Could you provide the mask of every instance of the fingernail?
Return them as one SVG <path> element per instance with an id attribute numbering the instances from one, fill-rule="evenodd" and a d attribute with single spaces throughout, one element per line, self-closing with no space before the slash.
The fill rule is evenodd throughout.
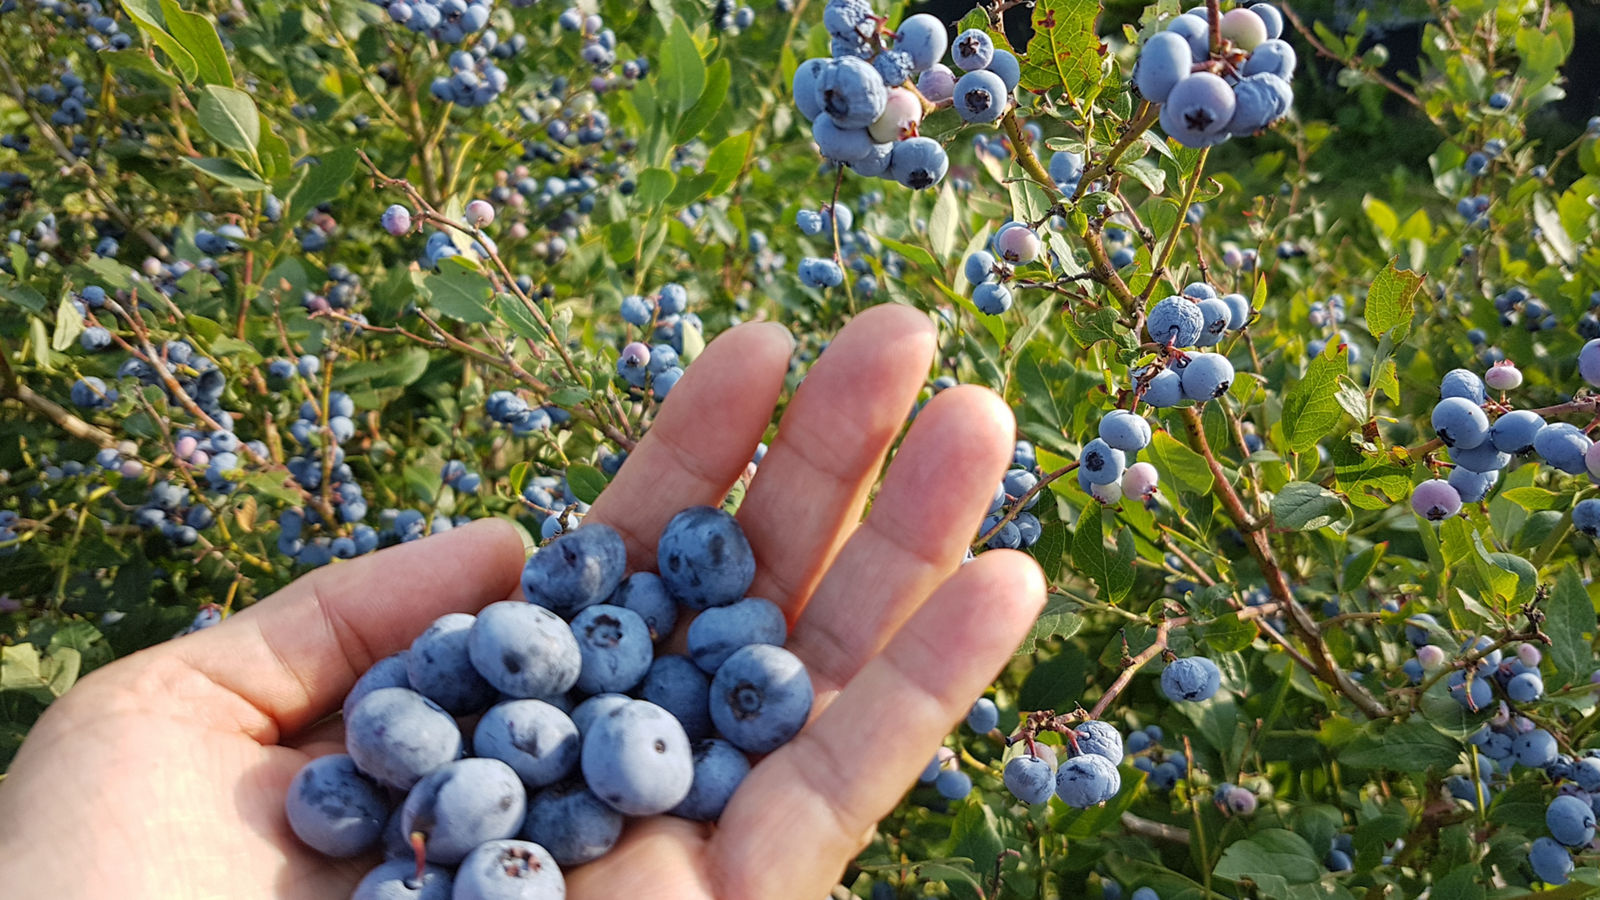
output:
<path id="1" fill-rule="evenodd" d="M 791 352 L 796 348 L 797 342 L 795 337 L 788 327 L 779 322 L 773 321 L 763 322 L 764 326 L 777 332 L 782 334 L 787 341 Z"/>

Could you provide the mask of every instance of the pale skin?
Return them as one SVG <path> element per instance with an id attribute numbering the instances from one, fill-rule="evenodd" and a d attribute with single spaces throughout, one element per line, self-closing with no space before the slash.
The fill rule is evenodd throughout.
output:
<path id="1" fill-rule="evenodd" d="M 811 721 L 796 739 L 755 766 L 716 827 L 663 817 L 631 823 L 620 845 L 602 860 L 566 873 L 570 898 L 821 898 L 899 800 L 940 742 L 1000 670 L 1043 605 L 1046 584 L 1031 557 L 1011 551 L 991 551 L 960 565 L 1012 453 L 1014 422 L 1003 401 L 977 386 L 945 390 L 922 410 L 878 485 L 879 472 L 929 371 L 936 339 L 926 316 L 904 307 L 880 306 L 857 316 L 817 361 L 794 396 L 738 514 L 760 567 L 750 593 L 782 604 L 792 624 L 789 646 L 808 664 L 818 695 Z M 332 862 L 299 845 L 287 825 L 282 803 L 289 780 L 309 758 L 342 750 L 338 710 L 344 693 L 371 662 L 404 648 L 433 618 L 516 596 L 525 553 L 517 532 L 504 522 L 490 520 L 316 571 L 212 628 L 130 656 L 90 674 L 39 720 L 0 786 L 0 880 L 9 898 L 344 897 L 376 859 Z M 792 341 L 774 324 L 750 324 L 727 331 L 690 367 L 653 427 L 588 516 L 623 533 L 634 568 L 654 568 L 654 539 L 674 512 L 694 504 L 716 504 L 743 472 L 782 392 Z"/>

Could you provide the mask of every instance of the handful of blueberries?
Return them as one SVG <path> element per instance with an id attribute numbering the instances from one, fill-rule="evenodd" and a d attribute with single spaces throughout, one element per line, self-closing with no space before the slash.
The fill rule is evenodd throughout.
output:
<path id="1" fill-rule="evenodd" d="M 356 857 L 381 846 L 386 859 L 357 885 L 353 900 L 407 897 L 464 900 L 539 900 L 566 896 L 561 867 L 582 865 L 607 853 L 619 841 L 626 818 L 665 814 L 715 822 L 751 766 L 747 754 L 770 753 L 791 739 L 807 721 L 814 695 L 802 661 L 782 647 L 788 631 L 784 613 L 769 600 L 745 596 L 756 572 L 753 551 L 734 517 L 714 507 L 691 507 L 674 516 L 659 539 L 658 573 L 627 573 L 625 544 L 615 530 L 596 522 L 565 534 L 533 553 L 521 576 L 525 599 L 492 603 L 476 616 L 458 613 L 438 618 L 408 649 L 379 661 L 356 682 L 343 705 L 347 752 L 314 759 L 294 777 L 285 803 L 289 823 L 302 842 L 331 858 Z M 697 614 L 684 631 L 685 654 L 665 649 L 685 609 Z"/>

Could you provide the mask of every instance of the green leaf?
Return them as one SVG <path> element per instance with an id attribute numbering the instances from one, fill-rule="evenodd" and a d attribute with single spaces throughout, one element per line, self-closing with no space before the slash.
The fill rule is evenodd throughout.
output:
<path id="1" fill-rule="evenodd" d="M 229 149 L 254 156 L 261 136 L 261 117 L 253 99 L 248 93 L 232 88 L 211 84 L 205 87 L 197 105 L 197 117 L 202 127 L 210 136 Z"/>
<path id="2" fill-rule="evenodd" d="M 1305 376 L 1289 390 L 1283 405 L 1282 424 L 1289 446 L 1296 452 L 1304 453 L 1314 448 L 1319 440 L 1332 432 L 1342 420 L 1344 414 L 1337 401 L 1338 379 L 1348 369 L 1348 348 L 1342 343 L 1330 341 L 1323 354 L 1312 361 Z"/>
<path id="3" fill-rule="evenodd" d="M 110 50 L 102 51 L 96 55 L 98 59 L 119 73 L 138 72 L 149 76 L 169 87 L 175 86 L 179 83 L 178 78 L 161 66 L 147 53 L 141 49 L 128 49 L 118 51 Z"/>
<path id="4" fill-rule="evenodd" d="M 691 108 L 702 94 L 706 81 L 706 68 L 694 39 L 681 18 L 674 18 L 667 28 L 667 36 L 660 48 L 660 76 L 657 83 L 657 99 L 667 105 L 675 118 Z"/>
<path id="5" fill-rule="evenodd" d="M 1019 646 L 1017 655 L 1034 653 L 1039 643 L 1052 638 L 1068 638 L 1077 633 L 1083 625 L 1083 619 L 1075 613 L 1068 611 L 1064 602 L 1058 600 L 1043 610 Z M 1080 658 L 1081 654 L 1064 654 Z M 1046 708 L 1043 706 L 1030 706 L 1026 708 Z"/>
<path id="6" fill-rule="evenodd" d="M 545 332 L 523 301 L 508 293 L 498 294 L 495 300 L 494 307 L 501 320 L 516 334 L 521 337 L 538 341 L 544 340 L 546 336 Z"/>
<path id="7" fill-rule="evenodd" d="M 375 389 L 405 387 L 417 381 L 425 373 L 429 360 L 429 352 L 421 347 L 410 347 L 387 355 L 380 359 L 343 365 L 337 368 L 332 379 L 333 386 L 337 388 L 361 387 Z"/>
<path id="8" fill-rule="evenodd" d="M 1560 571 L 1554 588 L 1546 604 L 1544 630 L 1553 641 L 1547 655 L 1558 676 L 1552 687 L 1585 682 L 1595 666 L 1588 636 L 1596 630 L 1596 612 L 1586 589 L 1575 568 L 1567 566 Z"/>
<path id="9" fill-rule="evenodd" d="M 598 468 L 584 464 L 575 464 L 567 467 L 565 475 L 573 494 L 579 501 L 590 504 L 595 502 L 608 484 L 606 477 Z"/>
<path id="10" fill-rule="evenodd" d="M 676 183 L 676 177 L 668 170 L 657 168 L 650 168 L 640 173 L 637 179 L 636 202 L 646 209 L 651 209 L 661 204 L 672 192 Z"/>
<path id="11" fill-rule="evenodd" d="M 196 158 L 182 157 L 183 162 L 232 187 L 245 192 L 256 192 L 268 190 L 270 186 L 245 168 L 230 160 L 214 158 Z"/>
<path id="12" fill-rule="evenodd" d="M 33 644 L 24 642 L 11 646 L 0 646 L 0 693 L 15 691 L 29 695 L 43 703 L 47 703 L 65 693 L 77 679 L 81 666 L 81 653 L 70 647 L 60 647 L 47 656 L 42 656 Z"/>
<path id="13" fill-rule="evenodd" d="M 1227 613 L 1206 624 L 1203 630 L 1202 639 L 1209 648 L 1219 652 L 1235 652 L 1249 647 L 1258 631 L 1254 625 L 1241 619 L 1237 613 Z"/>
<path id="14" fill-rule="evenodd" d="M 1206 494 L 1213 488 L 1214 480 L 1209 466 L 1201 455 L 1163 431 L 1157 431 L 1147 449 L 1163 480 L 1189 493 Z"/>
<path id="15" fill-rule="evenodd" d="M 1035 91 L 1045 91 L 1060 88 L 1080 104 L 1088 105 L 1099 94 L 1104 48 L 1097 33 L 1097 19 L 1102 5 L 1096 0 L 1041 0 L 1035 6 L 1032 17 L 1033 34 L 1028 44 L 1026 53 L 1019 57 L 1021 68 L 1020 87 Z"/>
<path id="16" fill-rule="evenodd" d="M 1376 769 L 1380 768 L 1408 772 L 1421 772 L 1433 767 L 1449 766 L 1457 760 L 1461 748 L 1458 742 L 1420 721 L 1409 721 L 1383 730 L 1370 726 L 1339 753 L 1339 762 L 1353 768 Z"/>
<path id="17" fill-rule="evenodd" d="M 1319 855 L 1299 835 L 1285 829 L 1264 829 L 1249 837 L 1229 845 L 1213 870 L 1214 875 L 1234 882 L 1249 881 L 1259 886 L 1263 895 L 1276 897 L 1286 895 L 1289 884 L 1306 884 L 1319 880 L 1324 870 Z"/>
<path id="18" fill-rule="evenodd" d="M 709 155 L 704 171 L 717 176 L 707 193 L 713 196 L 718 196 L 726 192 L 736 181 L 742 168 L 753 137 L 748 131 L 731 135 L 722 141 Z"/>
<path id="19" fill-rule="evenodd" d="M 1479 866 L 1474 864 L 1457 866 L 1446 875 L 1435 882 L 1432 895 L 1453 898 L 1457 900 L 1484 900 L 1486 891 L 1482 883 L 1483 873 Z"/>
<path id="20" fill-rule="evenodd" d="M 0 299 L 17 305 L 30 312 L 41 312 L 47 307 L 47 299 L 32 288 L 24 284 L 17 284 L 10 286 L 0 285 Z"/>
<path id="21" fill-rule="evenodd" d="M 1543 488 L 1527 486 L 1503 490 L 1498 496 L 1518 505 L 1529 511 L 1564 509 L 1571 497 Z"/>
<path id="22" fill-rule="evenodd" d="M 1393 330 L 1396 343 L 1402 341 L 1409 329 L 1414 310 L 1414 298 L 1425 278 L 1423 274 L 1397 268 L 1398 257 L 1393 257 L 1373 281 L 1368 293 L 1365 311 L 1368 330 L 1376 338 Z"/>
<path id="23" fill-rule="evenodd" d="M 929 244 L 936 259 L 947 259 L 956 248 L 956 242 L 958 238 L 961 214 L 961 206 L 951 186 L 947 181 L 941 188 L 928 223 L 928 234 Z"/>
<path id="24" fill-rule="evenodd" d="M 1067 648 L 1035 664 L 1024 679 L 1016 697 L 1017 708 L 1025 710 L 1069 709 L 1083 692 L 1089 659 L 1086 655 Z M 1031 646 L 1025 652 L 1031 654 L 1035 649 Z"/>
<path id="25" fill-rule="evenodd" d="M 177 69 L 183 80 L 193 82 L 199 75 L 199 67 L 193 55 L 172 35 L 166 30 L 163 13 L 159 0 L 121 0 L 122 7 L 146 35 L 166 54 L 173 67 Z"/>
<path id="26" fill-rule="evenodd" d="M 173 0 L 159 0 L 167 31 L 192 55 L 200 79 L 206 83 L 234 87 L 234 81 L 225 50 L 215 27 L 209 19 L 202 15 L 186 11 Z"/>
<path id="27" fill-rule="evenodd" d="M 50 348 L 58 352 L 63 352 L 69 349 L 84 331 L 83 318 L 73 305 L 68 296 L 63 296 L 57 308 Z"/>
<path id="28" fill-rule="evenodd" d="M 996 858 L 1005 849 L 998 830 L 998 818 L 988 804 L 981 802 L 969 802 L 961 808 L 952 827 L 951 836 L 953 843 L 951 855 L 969 858 L 975 860 L 987 860 Z"/>
<path id="29" fill-rule="evenodd" d="M 288 197 L 289 207 L 298 215 L 302 215 L 317 206 L 333 199 L 352 182 L 358 160 L 355 147 L 342 147 L 319 155 L 317 160 L 309 164 L 306 174 Z"/>
<path id="30" fill-rule="evenodd" d="M 1343 500 L 1335 493 L 1317 484 L 1308 482 L 1290 482 L 1278 491 L 1271 500 L 1271 513 L 1277 527 L 1295 531 L 1309 531 L 1325 527 L 1343 518 L 1348 510 Z"/>
<path id="31" fill-rule="evenodd" d="M 674 137 L 675 142 L 681 144 L 699 136 L 720 111 L 726 99 L 731 81 L 731 66 L 726 58 L 716 60 L 706 73 L 705 84 L 693 106 L 687 110 L 678 124 Z"/>
<path id="32" fill-rule="evenodd" d="M 469 323 L 488 323 L 496 320 L 488 305 L 493 293 L 493 286 L 487 277 L 478 271 L 456 263 L 451 259 L 444 262 L 439 273 L 423 276 L 421 288 L 433 306 L 450 318 Z"/>
<path id="33" fill-rule="evenodd" d="M 1131 590 L 1134 580 L 1132 567 L 1135 551 L 1132 532 L 1126 528 L 1119 534 L 1117 553 L 1108 552 L 1104 545 L 1102 510 L 1097 504 L 1091 504 L 1081 513 L 1071 546 L 1071 557 L 1076 570 L 1092 579 L 1101 590 L 1101 601 L 1119 603 Z"/>

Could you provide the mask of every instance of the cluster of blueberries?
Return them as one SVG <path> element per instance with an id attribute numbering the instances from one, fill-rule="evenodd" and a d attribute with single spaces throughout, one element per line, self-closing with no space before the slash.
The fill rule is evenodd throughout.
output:
<path id="1" fill-rule="evenodd" d="M 732 0 L 717 0 L 711 13 L 711 23 L 718 31 L 735 32 L 748 28 L 755 23 L 756 13 L 750 6 L 735 6 Z M 790 10 L 780 8 L 779 12 L 789 12 Z M 784 0 L 785 4 L 792 0 Z"/>
<path id="2" fill-rule="evenodd" d="M 885 32 L 867 0 L 830 0 L 824 10 L 824 24 L 831 38 L 832 58 L 812 58 L 801 63 L 795 73 L 791 91 L 798 111 L 813 124 L 813 137 L 822 156 L 833 163 L 846 165 L 860 175 L 893 180 L 913 189 L 924 189 L 941 182 L 949 167 L 948 155 L 939 142 L 916 134 L 925 111 L 924 101 L 939 102 L 909 85 L 911 77 L 941 70 L 948 80 L 951 71 L 940 63 L 949 38 L 942 21 L 924 12 L 906 18 L 894 32 Z M 997 75 L 983 73 L 994 82 L 989 102 L 995 113 L 984 121 L 995 121 L 1007 106 L 1009 94 Z M 892 37 L 893 48 L 885 47 L 884 36 Z"/>
<path id="3" fill-rule="evenodd" d="M 1199 403 L 1219 397 L 1228 391 L 1234 379 L 1234 369 L 1226 354 L 1211 352 L 1185 352 L 1184 348 L 1208 347 L 1217 345 L 1228 332 L 1242 330 L 1250 321 L 1252 309 L 1248 298 L 1236 293 L 1219 296 L 1215 289 L 1204 283 L 1194 283 L 1185 287 L 1183 293 L 1165 298 L 1150 308 L 1145 325 L 1148 338 L 1166 354 L 1166 365 L 1144 367 L 1135 374 L 1139 398 L 1157 408 L 1171 407 L 1186 399 Z"/>
<path id="4" fill-rule="evenodd" d="M 376 662 L 354 685 L 344 703 L 346 751 L 309 762 L 291 781 L 285 803 L 289 825 L 306 845 L 330 857 L 349 858 L 380 849 L 386 858 L 355 888 L 354 900 L 407 896 L 557 898 L 564 896 L 563 867 L 579 866 L 605 855 L 618 842 L 627 819 L 667 814 L 698 821 L 716 821 L 751 768 L 747 754 L 772 753 L 800 731 L 812 707 L 812 682 L 801 660 L 783 648 L 788 629 L 782 610 L 767 600 L 745 596 L 755 573 L 754 554 L 735 520 L 722 510 L 695 506 L 673 517 L 658 541 L 658 572 L 627 573 L 624 541 L 608 526 L 592 524 L 570 531 L 532 554 L 522 576 L 524 599 L 493 603 L 476 614 L 443 615 L 402 652 Z M 671 654 L 662 643 L 684 631 L 687 654 Z"/>
<path id="5" fill-rule="evenodd" d="M 511 428 L 513 435 L 528 436 L 540 431 L 547 431 L 570 420 L 570 413 L 555 405 L 533 406 L 513 391 L 499 390 L 490 394 L 485 403 L 485 412 L 493 421 Z"/>
<path id="6" fill-rule="evenodd" d="M 87 91 L 82 79 L 70 70 L 62 73 L 59 80 L 59 87 L 44 82 L 32 88 L 29 92 L 33 99 L 42 104 L 56 107 L 49 117 L 53 126 L 66 127 L 80 125 L 87 121 L 87 110 L 95 106 L 95 97 Z"/>
<path id="7" fill-rule="evenodd" d="M 1191 148 L 1212 147 L 1233 137 L 1259 133 L 1287 116 L 1293 104 L 1292 80 L 1298 57 L 1290 44 L 1280 39 L 1285 24 L 1281 12 L 1264 2 L 1248 6 L 1232 9 L 1220 16 L 1220 52 L 1213 56 L 1210 14 L 1206 6 L 1196 7 L 1177 17 L 1142 46 L 1133 74 L 1134 85 L 1145 100 L 1160 105 L 1160 124 L 1168 136 Z"/>
<path id="8" fill-rule="evenodd" d="M 681 360 L 686 329 L 703 330 L 703 324 L 697 314 L 688 310 L 688 291 L 680 284 L 669 282 L 652 295 L 627 294 L 621 302 L 621 319 L 630 326 L 648 330 L 654 343 L 648 346 L 642 341 L 632 341 L 622 348 L 616 366 L 618 374 L 629 386 L 642 390 L 648 389 L 659 403 L 684 375 Z"/>
<path id="9" fill-rule="evenodd" d="M 116 5 L 112 4 L 110 10 L 98 0 L 77 0 L 69 3 L 62 0 L 41 0 L 37 5 L 40 11 L 55 16 L 65 29 L 87 32 L 83 40 L 90 51 L 121 50 L 131 48 L 134 38 L 130 33 L 122 31 L 119 23 L 114 17 Z M 15 0 L 0 3 L 0 13 L 9 12 L 17 6 Z"/>
<path id="10" fill-rule="evenodd" d="M 492 0 L 371 0 L 376 5 L 383 7 L 393 21 L 418 34 L 424 34 L 433 40 L 447 44 L 459 44 L 472 35 L 484 30 L 488 24 L 492 8 Z"/>
<path id="11" fill-rule="evenodd" d="M 871 264 L 875 260 L 879 262 L 886 277 L 899 278 L 904 270 L 904 260 L 900 255 L 881 246 L 866 231 L 854 229 L 855 213 L 841 200 L 816 209 L 802 208 L 796 212 L 796 225 L 802 234 L 821 238 L 831 244 L 837 227 L 838 244 L 845 264 L 828 257 L 803 257 L 797 270 L 801 282 L 807 286 L 822 289 L 838 286 L 843 283 L 847 268 L 856 275 L 854 291 L 861 296 L 870 297 L 877 291 L 878 283 Z M 869 191 L 858 199 L 859 208 L 864 210 L 882 200 L 882 191 Z M 782 257 L 773 257 L 767 261 L 772 262 Z M 758 261 L 764 258 L 758 250 Z"/>
<path id="12" fill-rule="evenodd" d="M 614 31 L 606 26 L 601 15 L 591 13 L 586 15 L 578 7 L 569 7 L 560 14 L 557 22 L 564 31 L 581 33 L 585 43 L 580 53 L 581 59 L 599 71 L 607 70 L 615 64 L 617 41 Z"/>
<path id="13" fill-rule="evenodd" d="M 1524 377 L 1513 363 L 1504 360 L 1491 366 L 1482 377 L 1467 369 L 1453 369 L 1440 380 L 1441 399 L 1431 413 L 1431 424 L 1441 442 L 1448 448 L 1451 470 L 1447 478 L 1426 480 L 1415 486 L 1410 500 L 1414 512 L 1433 522 L 1458 515 L 1463 503 L 1483 502 L 1498 481 L 1499 473 L 1532 453 L 1557 470 L 1572 475 L 1586 475 L 1600 483 L 1600 451 L 1582 428 L 1565 422 L 1548 422 L 1537 411 L 1508 408 L 1503 392 L 1519 388 Z M 1572 526 L 1592 537 L 1600 537 L 1600 500 L 1590 498 L 1578 502 L 1572 510 Z M 1590 386 L 1600 387 L 1600 338 L 1587 342 L 1579 353 L 1579 373 Z M 1488 390 L 1502 391 L 1502 401 L 1492 403 Z M 1485 409 L 1499 412 L 1492 424 Z"/>
<path id="14" fill-rule="evenodd" d="M 509 87 L 509 76 L 496 65 L 481 42 L 470 51 L 458 50 L 449 56 L 450 76 L 438 76 L 431 82 L 430 93 L 439 100 L 470 108 L 487 106 Z M 509 43 L 496 46 L 513 47 Z"/>

